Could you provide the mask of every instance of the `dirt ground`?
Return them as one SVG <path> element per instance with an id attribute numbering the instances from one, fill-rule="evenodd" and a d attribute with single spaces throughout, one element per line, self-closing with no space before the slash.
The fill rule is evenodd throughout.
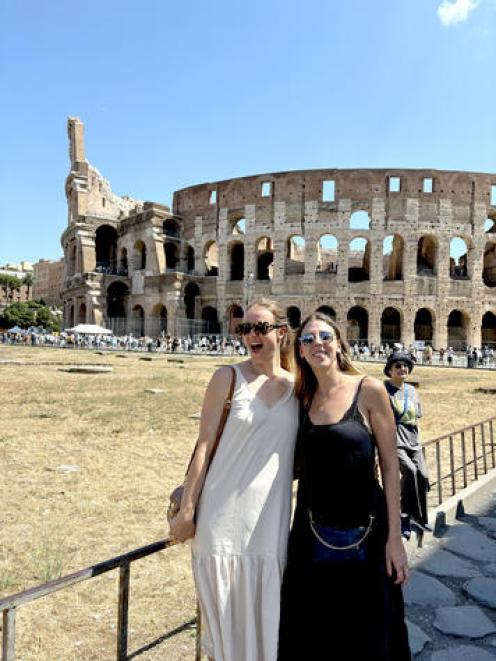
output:
<path id="1" fill-rule="evenodd" d="M 199 411 L 204 389 L 216 365 L 231 361 L 226 358 L 168 356 L 159 354 L 111 353 L 102 355 L 87 351 L 0 346 L 0 368 L 3 404 L 0 411 L 0 598 L 166 537 L 165 510 L 169 491 L 180 482 L 195 439 L 198 421 L 189 417 Z M 114 571 L 21 607 L 17 615 L 16 658 L 22 661 L 115 660 L 118 580 L 118 572 Z M 193 659 L 195 631 L 192 626 L 182 627 L 195 617 L 195 601 L 187 546 L 173 548 L 131 564 L 129 658 L 177 661 Z M 489 417 L 495 411 L 496 395 L 476 393 L 477 387 L 496 387 L 496 372 L 457 369 L 417 367 L 413 377 L 418 380 L 423 408 L 422 433 L 425 440 Z M 112 365 L 113 372 L 102 374 L 74 374 L 60 369 L 75 364 Z M 360 364 L 364 372 L 381 377 L 382 365 Z M 145 394 L 145 388 L 163 389 L 164 393 Z M 429 463 L 433 468 L 434 454 L 429 452 Z"/>

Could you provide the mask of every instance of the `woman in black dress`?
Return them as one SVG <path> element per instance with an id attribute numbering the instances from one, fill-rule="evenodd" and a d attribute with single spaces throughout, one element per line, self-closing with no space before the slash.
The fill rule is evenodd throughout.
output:
<path id="1" fill-rule="evenodd" d="M 399 474 L 394 419 L 384 385 L 376 379 L 360 376 L 351 363 L 347 348 L 334 321 L 317 311 L 305 320 L 298 331 L 295 352 L 297 368 L 296 391 L 301 403 L 300 425 L 297 446 L 297 463 L 300 473 L 297 504 L 289 545 L 287 566 L 283 582 L 279 648 L 279 661 L 343 661 L 359 659 L 370 661 L 404 661 L 410 658 L 401 587 L 408 579 L 407 560 L 400 533 Z M 375 465 L 377 447 L 384 491 L 377 480 Z"/>

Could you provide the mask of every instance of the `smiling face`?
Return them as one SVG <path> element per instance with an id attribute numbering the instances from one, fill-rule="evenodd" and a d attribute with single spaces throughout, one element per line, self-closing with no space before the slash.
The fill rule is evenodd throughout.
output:
<path id="1" fill-rule="evenodd" d="M 299 341 L 299 355 L 314 369 L 320 369 L 329 367 L 337 360 L 337 356 L 341 349 L 340 344 L 335 331 L 330 325 L 323 321 L 318 319 L 314 319 L 307 323 L 303 328 L 300 335 L 303 342 Z"/>
<path id="2" fill-rule="evenodd" d="M 268 331 L 267 334 L 258 333 L 253 329 L 247 334 L 241 337 L 252 359 L 256 362 L 262 362 L 272 359 L 275 353 L 279 353 L 281 340 L 287 330 L 284 328 L 276 328 Z M 254 305 L 248 309 L 244 319 L 244 323 L 255 324 L 258 322 L 265 322 L 270 325 L 277 323 L 271 311 L 262 306 Z"/>
<path id="3" fill-rule="evenodd" d="M 409 374 L 409 368 L 406 363 L 401 361 L 396 361 L 398 362 L 393 363 L 390 369 L 390 374 L 392 381 L 400 383 L 405 381 Z"/>

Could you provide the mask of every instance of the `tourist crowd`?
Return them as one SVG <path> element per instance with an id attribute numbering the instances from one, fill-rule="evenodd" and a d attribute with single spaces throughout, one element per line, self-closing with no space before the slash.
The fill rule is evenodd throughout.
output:
<path id="1" fill-rule="evenodd" d="M 9 344 L 104 350 L 153 351 L 176 353 L 210 353 L 230 355 L 245 355 L 246 351 L 238 336 L 209 335 L 187 336 L 164 335 L 159 337 L 137 337 L 132 334 L 118 335 L 99 335 L 66 333 L 54 334 L 37 331 L 11 332 L 7 330 L 0 334 L 0 342 Z M 420 349 L 415 343 L 407 347 L 399 343 L 368 344 L 364 342 L 350 342 L 350 349 L 354 360 L 386 362 L 395 349 L 405 349 L 410 353 L 417 364 L 475 368 L 480 367 L 496 367 L 494 348 L 487 346 L 479 347 L 467 346 L 464 351 L 455 351 L 451 346 L 434 351 L 430 344 Z"/>

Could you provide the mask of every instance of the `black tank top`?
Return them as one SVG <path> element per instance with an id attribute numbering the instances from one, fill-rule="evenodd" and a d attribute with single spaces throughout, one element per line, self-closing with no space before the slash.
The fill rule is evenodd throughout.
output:
<path id="1" fill-rule="evenodd" d="M 311 510 L 316 521 L 338 527 L 346 528 L 367 524 L 370 513 L 378 514 L 378 508 L 383 511 L 385 506 L 383 495 L 375 476 L 375 441 L 373 435 L 367 426 L 358 407 L 358 400 L 364 377 L 359 384 L 351 405 L 339 422 L 331 424 L 317 425 L 312 423 L 307 412 L 303 413 L 298 442 L 298 450 L 301 463 L 306 507 Z"/>

